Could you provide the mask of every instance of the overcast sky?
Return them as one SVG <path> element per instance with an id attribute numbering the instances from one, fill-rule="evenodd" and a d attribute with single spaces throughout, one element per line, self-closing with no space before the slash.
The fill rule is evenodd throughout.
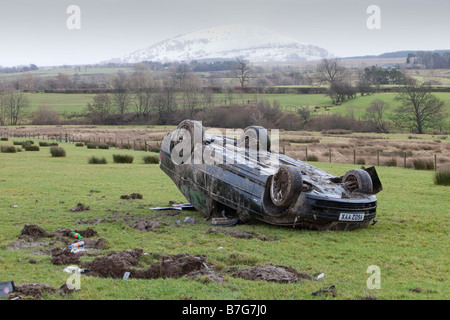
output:
<path id="1" fill-rule="evenodd" d="M 95 63 L 124 55 L 179 35 L 217 26 L 238 23 L 260 25 L 289 36 L 303 43 L 320 46 L 338 57 L 375 54 L 400 50 L 421 50 L 450 49 L 450 1 L 445 0 L 256 0 L 77 0 L 0 0 L 0 65 L 9 66 L 33 63 L 39 65 L 86 64 Z M 368 29 L 366 22 L 370 15 L 366 11 L 370 5 L 377 5 L 381 10 L 380 29 Z M 66 22 L 70 15 L 66 10 L 71 4 L 80 7 L 80 29 L 68 29 Z"/>

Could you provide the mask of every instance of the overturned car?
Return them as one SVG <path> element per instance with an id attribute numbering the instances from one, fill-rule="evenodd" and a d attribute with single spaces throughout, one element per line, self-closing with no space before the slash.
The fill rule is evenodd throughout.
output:
<path id="1" fill-rule="evenodd" d="M 318 230 L 352 230 L 365 227 L 376 222 L 377 197 L 374 195 L 383 189 L 374 167 L 350 170 L 340 177 L 335 176 L 299 160 L 293 159 L 271 149 L 271 139 L 266 129 L 258 126 L 252 126 L 240 131 L 239 137 L 231 138 L 227 135 L 207 134 L 199 121 L 183 120 L 174 132 L 167 133 L 162 141 L 160 151 L 160 167 L 174 182 L 181 192 L 192 205 L 208 219 L 216 217 L 225 217 L 230 220 L 246 222 L 253 218 L 273 225 L 297 227 Z"/>

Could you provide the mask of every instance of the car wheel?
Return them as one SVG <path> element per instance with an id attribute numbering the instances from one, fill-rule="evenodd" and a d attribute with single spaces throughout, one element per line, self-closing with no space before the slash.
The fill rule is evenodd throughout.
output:
<path id="1" fill-rule="evenodd" d="M 287 207 L 291 205 L 296 201 L 302 190 L 303 181 L 302 176 L 300 169 L 292 166 L 282 165 L 273 176 L 271 180 L 270 193 L 271 199 L 274 205 L 278 207 Z"/>
<path id="2" fill-rule="evenodd" d="M 369 174 L 365 170 L 359 169 L 350 170 L 343 176 L 342 181 L 346 189 L 351 192 L 359 192 L 369 194 L 373 194 L 373 185 L 372 180 Z"/>
<path id="3" fill-rule="evenodd" d="M 240 138 L 238 144 L 239 147 L 252 148 L 252 149 L 256 148 L 257 151 L 270 151 L 271 145 L 270 138 L 268 132 L 264 127 L 258 126 L 250 126 L 246 128 L 245 127 L 243 135 Z"/>
<path id="4" fill-rule="evenodd" d="M 200 121 L 188 120 L 184 120 L 179 124 L 177 128 L 174 132 L 172 136 L 172 142 L 171 149 L 178 144 L 184 141 L 189 138 L 191 145 L 191 153 L 194 149 L 196 143 L 203 143 L 205 135 L 203 126 Z M 199 135 L 198 137 L 195 135 Z"/>

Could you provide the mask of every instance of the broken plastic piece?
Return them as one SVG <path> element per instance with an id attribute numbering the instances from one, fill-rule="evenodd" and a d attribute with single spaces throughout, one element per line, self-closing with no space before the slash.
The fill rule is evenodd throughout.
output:
<path id="1" fill-rule="evenodd" d="M 12 281 L 7 281 L 5 282 L 0 282 L 0 297 L 8 297 L 10 293 L 14 292 L 15 291 L 14 282 Z"/>
<path id="2" fill-rule="evenodd" d="M 78 242 L 68 246 L 69 249 L 73 249 L 77 248 L 82 247 L 85 245 L 84 241 L 79 241 L 81 242 Z"/>
<path id="3" fill-rule="evenodd" d="M 323 278 L 324 278 L 325 274 L 323 273 L 322 273 L 316 277 L 315 280 L 319 280 Z"/>
<path id="4" fill-rule="evenodd" d="M 195 217 L 186 217 L 184 221 L 184 223 L 194 223 L 196 222 Z"/>
<path id="5" fill-rule="evenodd" d="M 239 220 L 238 218 L 231 219 L 227 218 L 212 218 L 212 222 L 211 224 L 215 226 L 219 226 L 228 227 L 236 225 Z"/>

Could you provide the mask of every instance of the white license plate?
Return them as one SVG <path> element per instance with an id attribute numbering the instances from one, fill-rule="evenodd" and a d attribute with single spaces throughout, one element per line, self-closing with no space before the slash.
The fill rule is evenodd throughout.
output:
<path id="1" fill-rule="evenodd" d="M 363 221 L 364 219 L 364 213 L 341 213 L 340 212 L 339 221 Z"/>

